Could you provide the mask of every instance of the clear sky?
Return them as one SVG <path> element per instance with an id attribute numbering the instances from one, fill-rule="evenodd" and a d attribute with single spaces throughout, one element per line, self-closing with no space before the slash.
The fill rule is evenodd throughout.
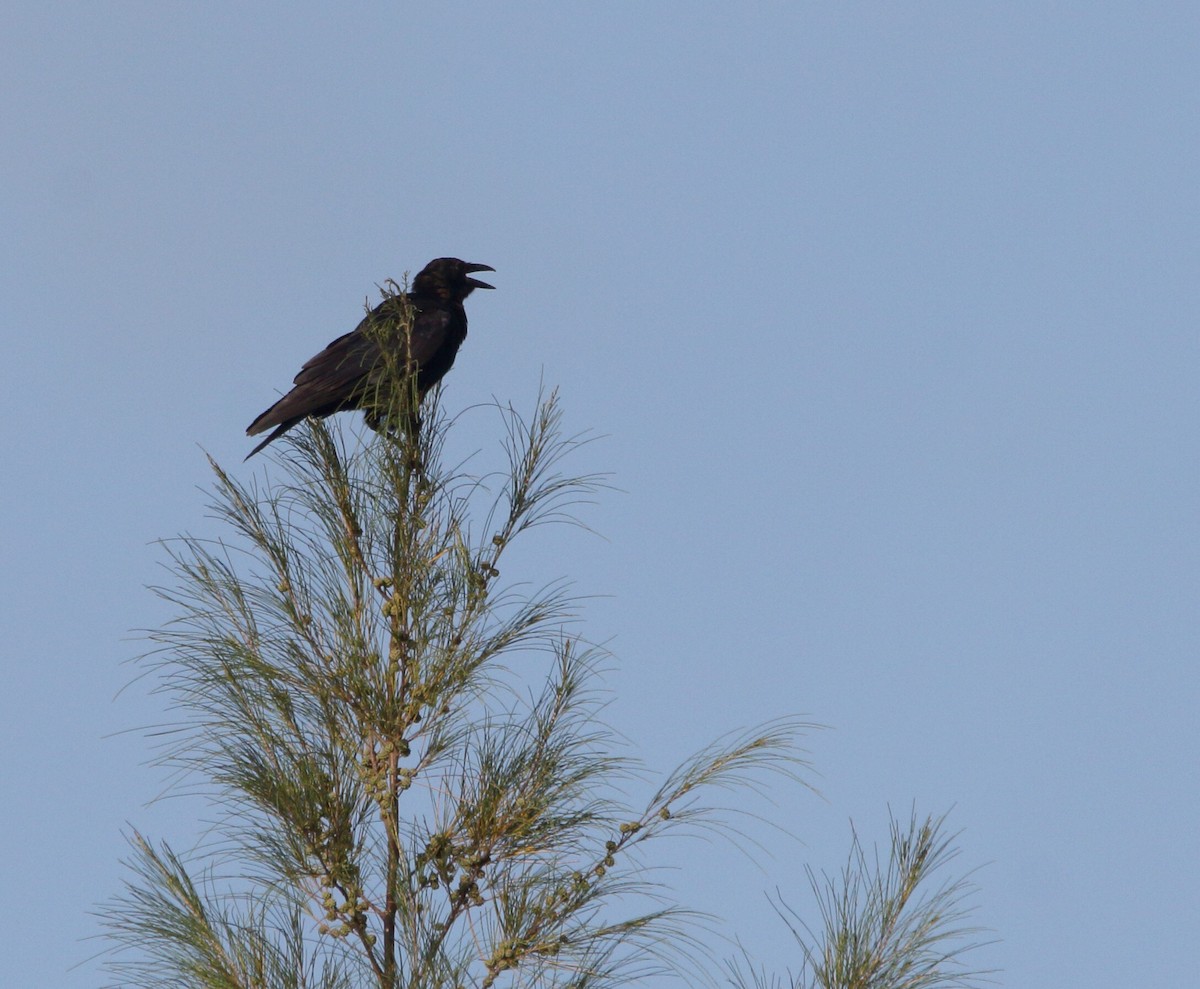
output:
<path id="1" fill-rule="evenodd" d="M 151 801 L 163 788 L 143 726 L 171 720 L 163 699 L 132 686 L 138 630 L 169 617 L 145 586 L 161 579 L 158 538 L 204 530 L 205 449 L 243 478 L 271 468 L 263 458 L 241 467 L 246 427 L 317 348 L 354 325 L 375 285 L 447 254 L 494 265 L 496 290 L 470 299 L 471 332 L 442 396 L 451 411 L 495 398 L 529 408 L 541 379 L 561 386 L 569 427 L 603 435 L 575 463 L 613 474 L 614 491 L 586 516 L 605 538 L 546 531 L 524 559 L 532 582 L 567 576 L 587 595 L 584 631 L 613 650 L 610 717 L 650 764 L 662 770 L 724 730 L 795 712 L 832 727 L 809 740 L 823 798 L 787 791 L 763 811 L 802 840 L 765 836 L 775 856 L 754 863 L 714 845 L 683 846 L 677 885 L 687 903 L 721 914 L 763 964 L 797 964 L 764 893 L 775 889 L 804 911 L 804 867 L 838 869 L 854 824 L 866 841 L 886 838 L 887 809 L 951 814 L 965 869 L 976 868 L 978 920 L 999 940 L 974 956 L 1007 986 L 1193 985 L 1200 913 L 1197 445 L 1200 8 L 1196 3 L 695 3 L 587 4 L 8 3 L 0 18 L 0 316 L 4 340 L 3 630 L 0 982 L 9 987 L 84 987 L 100 981 L 91 908 L 117 888 L 126 822 L 187 848 L 198 832 L 192 805 Z M 493 443 L 496 422 L 480 411 L 464 420 L 467 447 Z"/>

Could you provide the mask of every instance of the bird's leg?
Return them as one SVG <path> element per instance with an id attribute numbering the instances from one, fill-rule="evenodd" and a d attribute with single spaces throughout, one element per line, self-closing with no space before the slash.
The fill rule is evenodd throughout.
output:
<path id="1" fill-rule="evenodd" d="M 364 410 L 364 420 L 369 427 L 388 441 L 404 450 L 409 469 L 423 475 L 424 469 L 420 433 L 423 420 L 419 414 L 413 413 L 402 416 L 403 422 L 397 427 L 394 417 L 387 415 L 376 408 Z"/>
<path id="2" fill-rule="evenodd" d="M 422 420 L 418 413 L 414 412 L 406 417 L 404 428 L 405 442 L 410 462 L 409 467 L 422 478 L 424 477 L 423 448 L 421 440 L 421 430 Z"/>

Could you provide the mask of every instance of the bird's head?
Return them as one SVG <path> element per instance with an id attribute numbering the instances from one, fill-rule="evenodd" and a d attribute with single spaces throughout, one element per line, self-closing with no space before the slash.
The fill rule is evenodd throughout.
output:
<path id="1" fill-rule="evenodd" d="M 461 302 L 476 288 L 493 289 L 494 286 L 469 276 L 473 273 L 483 271 L 494 271 L 495 269 L 485 264 L 464 262 L 456 258 L 440 258 L 432 261 L 414 278 L 412 285 L 412 294 L 416 296 L 432 296 L 443 300 Z"/>

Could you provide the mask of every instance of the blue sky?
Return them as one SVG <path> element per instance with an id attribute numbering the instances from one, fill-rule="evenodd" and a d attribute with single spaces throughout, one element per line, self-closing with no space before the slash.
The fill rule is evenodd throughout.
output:
<path id="1" fill-rule="evenodd" d="M 204 529 L 205 450 L 246 478 L 244 428 L 317 348 L 352 326 L 375 285 L 445 254 L 493 264 L 498 291 L 471 297 L 471 334 L 442 395 L 452 411 L 495 398 L 529 408 L 541 380 L 561 386 L 568 426 L 601 434 L 576 465 L 612 473 L 615 486 L 586 517 L 605 538 L 546 531 L 524 557 L 530 581 L 569 576 L 587 602 L 585 633 L 613 650 L 611 720 L 661 770 L 724 731 L 795 712 L 832 727 L 809 740 L 823 799 L 787 790 L 765 812 L 801 840 L 777 839 L 757 865 L 719 846 L 682 846 L 676 883 L 684 901 L 721 914 L 762 963 L 782 969 L 798 961 L 763 894 L 776 889 L 804 911 L 804 867 L 838 869 L 854 825 L 866 841 L 886 838 L 887 809 L 952 814 L 964 869 L 977 868 L 977 920 L 999 939 L 974 957 L 1009 986 L 1188 985 L 1200 912 L 1197 626 L 1198 116 L 1195 3 L 481 4 L 32 4 L 9 3 L 0 33 L 0 311 L 5 339 L 4 692 L 0 699 L 5 897 L 0 923 L 6 985 L 84 987 L 100 982 L 90 909 L 117 888 L 126 822 L 185 846 L 198 833 L 194 806 L 153 799 L 163 788 L 143 726 L 170 721 L 162 700 L 133 685 L 137 632 L 169 617 L 145 586 L 161 580 L 159 538 Z M 476 412 L 463 425 L 466 448 L 492 443 L 495 422 Z"/>

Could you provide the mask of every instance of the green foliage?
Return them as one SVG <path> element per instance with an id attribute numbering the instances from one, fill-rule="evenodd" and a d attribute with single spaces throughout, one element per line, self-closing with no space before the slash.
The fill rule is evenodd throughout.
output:
<path id="1" fill-rule="evenodd" d="M 809 879 L 823 922 L 821 931 L 814 931 L 795 910 L 781 901 L 778 908 L 803 956 L 801 974 L 785 982 L 760 970 L 733 965 L 731 969 L 734 985 L 778 989 L 929 989 L 976 986 L 982 973 L 967 969 L 962 956 L 980 945 L 974 939 L 979 929 L 963 926 L 971 911 L 964 901 L 973 888 L 965 878 L 938 881 L 936 877 L 957 854 L 944 830 L 945 817 L 918 820 L 914 813 L 906 827 L 892 819 L 890 856 L 884 865 L 876 855 L 869 857 L 855 834 L 849 859 L 839 876 L 816 875 L 810 868 Z"/>
<path id="2" fill-rule="evenodd" d="M 145 659 L 178 718 L 161 754 L 182 787 L 207 794 L 217 818 L 204 854 L 185 858 L 134 834 L 131 879 L 104 916 L 117 946 L 111 966 L 123 984 L 150 987 L 314 987 L 605 986 L 640 977 L 698 952 L 687 919 L 642 872 L 647 846 L 666 835 L 723 821 L 704 795 L 770 772 L 798 780 L 797 722 L 778 722 L 716 745 L 674 772 L 644 805 L 629 808 L 621 795 L 639 766 L 623 757 L 600 719 L 595 680 L 597 652 L 568 632 L 574 611 L 561 583 L 534 589 L 501 581 L 501 565 L 515 539 L 539 524 L 564 520 L 602 484 L 598 477 L 564 474 L 563 461 L 581 442 L 562 437 L 557 396 L 541 398 L 531 419 L 502 408 L 506 469 L 479 477 L 444 466 L 441 450 L 450 425 L 428 402 L 418 420 L 413 389 L 393 388 L 380 423 L 393 427 L 352 448 L 338 431 L 312 420 L 280 441 L 279 476 L 261 486 L 236 480 L 214 462 L 214 514 L 225 535 L 215 541 L 184 537 L 169 545 L 172 579 L 160 592 L 177 609 L 175 622 L 152 635 L 157 648 Z"/>

